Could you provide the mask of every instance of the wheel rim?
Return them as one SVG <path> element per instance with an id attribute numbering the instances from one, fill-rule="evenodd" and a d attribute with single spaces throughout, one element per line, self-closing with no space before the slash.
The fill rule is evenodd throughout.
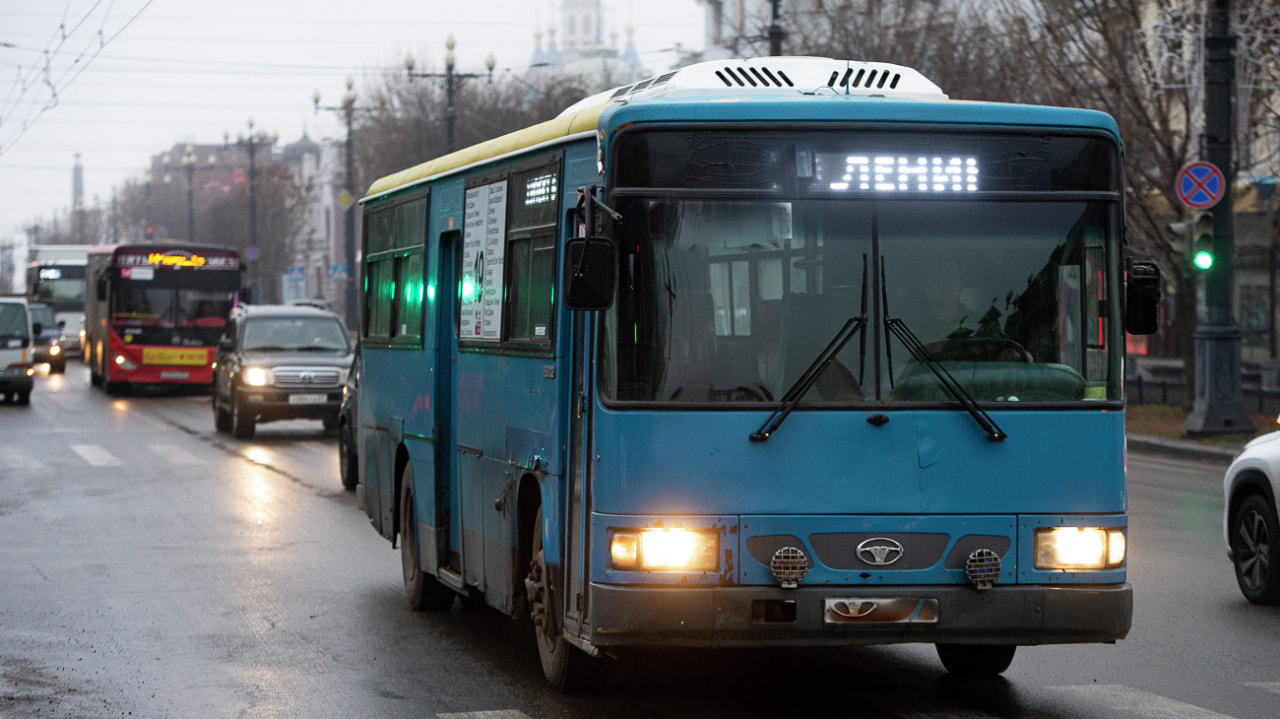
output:
<path id="1" fill-rule="evenodd" d="M 549 618 L 547 575 L 542 539 L 542 522 L 540 516 L 535 525 L 533 551 L 529 577 L 529 585 L 530 616 L 535 627 L 535 634 L 538 644 L 540 657 L 545 664 L 553 660 L 558 647 L 556 639 L 551 633 L 552 627 Z"/>
<path id="2" fill-rule="evenodd" d="M 1238 541 L 1237 548 L 1237 567 L 1241 580 L 1250 591 L 1260 590 L 1265 584 L 1269 575 L 1269 561 L 1270 539 L 1265 518 L 1259 512 L 1251 510 L 1243 514 L 1238 521 L 1237 526 Z"/>

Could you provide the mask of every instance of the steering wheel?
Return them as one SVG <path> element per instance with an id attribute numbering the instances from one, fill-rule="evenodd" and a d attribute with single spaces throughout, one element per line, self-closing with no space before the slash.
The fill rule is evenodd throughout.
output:
<path id="1" fill-rule="evenodd" d="M 731 390 L 736 400 L 737 395 L 742 394 L 746 395 L 752 399 L 758 401 L 772 402 L 774 399 L 770 391 L 762 384 L 757 383 L 753 385 L 740 385 Z"/>
<path id="2" fill-rule="evenodd" d="M 991 337 L 959 337 L 948 340 L 934 355 L 940 361 L 984 361 L 1033 362 L 1030 353 L 1019 343 L 1009 338 Z"/>

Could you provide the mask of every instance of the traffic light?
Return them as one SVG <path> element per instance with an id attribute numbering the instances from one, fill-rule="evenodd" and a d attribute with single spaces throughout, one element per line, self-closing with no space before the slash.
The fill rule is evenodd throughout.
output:
<path id="1" fill-rule="evenodd" d="M 144 234 L 145 240 L 152 240 L 154 233 L 154 226 L 148 222 L 145 227 Z"/>
<path id="2" fill-rule="evenodd" d="M 1191 259 L 1192 265 L 1199 270 L 1206 271 L 1212 267 L 1214 262 L 1214 224 L 1212 212 L 1199 212 L 1193 224 L 1190 243 Z"/>

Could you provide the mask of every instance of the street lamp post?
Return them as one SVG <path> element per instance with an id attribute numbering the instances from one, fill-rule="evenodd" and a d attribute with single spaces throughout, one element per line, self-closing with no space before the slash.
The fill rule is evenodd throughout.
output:
<path id="1" fill-rule="evenodd" d="M 197 169 L 210 169 L 216 164 L 216 156 L 211 154 L 208 159 L 208 165 L 198 168 L 198 159 L 192 145 L 188 144 L 181 159 L 181 164 L 186 173 L 188 185 L 187 191 L 188 197 L 188 242 L 195 243 L 194 225 L 194 174 Z"/>
<path id="2" fill-rule="evenodd" d="M 256 271 L 257 257 L 260 252 L 258 245 L 257 201 L 256 154 L 259 147 L 265 144 L 269 145 L 275 138 L 262 131 L 254 132 L 254 122 L 251 117 L 248 121 L 248 135 L 241 134 L 237 136 L 236 144 L 247 149 L 249 164 L 248 172 L 249 194 L 249 243 L 245 259 L 250 262 L 250 285 L 253 289 L 254 297 L 251 301 L 262 302 L 261 289 Z M 224 132 L 224 144 L 229 143 L 229 132 Z"/>
<path id="3" fill-rule="evenodd" d="M 313 93 L 313 106 L 316 113 L 320 110 L 342 110 L 346 126 L 344 194 L 340 201 L 344 208 L 344 260 L 346 264 L 346 275 L 344 281 L 344 314 L 347 327 L 351 329 L 358 329 L 357 297 L 356 293 L 358 273 L 355 266 L 355 207 L 354 198 L 357 185 L 355 180 L 353 119 L 355 108 L 356 95 L 353 78 L 348 76 L 346 83 L 347 91 L 343 96 L 341 106 L 320 106 L 321 95 L 318 90 Z"/>
<path id="4" fill-rule="evenodd" d="M 456 42 L 451 34 L 446 40 L 445 73 L 414 72 L 415 61 L 412 55 L 407 55 L 404 62 L 407 75 L 410 81 L 416 78 L 444 79 L 447 99 L 446 112 L 447 141 L 446 152 L 453 152 L 455 148 L 455 120 L 456 116 L 454 103 L 456 83 L 460 80 L 485 76 L 487 74 L 475 73 L 458 73 L 454 72 L 455 62 L 454 49 Z M 486 59 L 488 81 L 492 84 L 492 74 L 496 64 L 496 59 L 491 52 Z"/>

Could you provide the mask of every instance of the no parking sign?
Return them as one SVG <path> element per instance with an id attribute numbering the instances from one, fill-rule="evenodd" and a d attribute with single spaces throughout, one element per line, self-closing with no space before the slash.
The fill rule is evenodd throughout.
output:
<path id="1" fill-rule="evenodd" d="M 1226 187 L 1225 179 L 1221 171 L 1210 162 L 1193 162 L 1182 168 L 1178 173 L 1175 185 L 1178 197 L 1187 207 L 1196 210 L 1206 210 L 1217 204 L 1223 197 Z"/>

